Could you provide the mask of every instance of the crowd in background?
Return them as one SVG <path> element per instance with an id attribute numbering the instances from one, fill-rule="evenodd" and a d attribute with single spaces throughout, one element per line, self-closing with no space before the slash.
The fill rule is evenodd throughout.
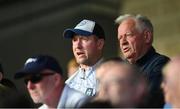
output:
<path id="1" fill-rule="evenodd" d="M 68 80 L 65 80 L 65 72 L 63 72 L 60 63 L 54 57 L 44 54 L 35 55 L 27 58 L 23 66 L 19 71 L 15 73 L 14 78 L 23 80 L 30 96 L 33 102 L 40 105 L 39 109 L 58 108 L 104 108 L 102 107 L 111 108 L 162 108 L 167 105 L 170 107 L 175 108 L 179 107 L 180 93 L 179 75 L 180 71 L 180 56 L 176 56 L 171 59 L 161 54 L 157 53 L 155 49 L 152 45 L 153 41 L 153 34 L 154 30 L 153 25 L 147 17 L 140 15 L 134 15 L 126 14 L 118 17 L 115 21 L 118 25 L 117 31 L 118 35 L 117 38 L 119 43 L 119 47 L 123 57 L 118 56 L 107 59 L 103 58 L 103 53 L 106 37 L 103 28 L 95 21 L 84 19 L 73 28 L 64 29 L 63 37 L 72 41 L 72 47 L 74 58 L 69 63 L 67 67 Z M 1 66 L 0 77 L 0 97 L 1 95 L 0 103 L 0 107 L 37 107 L 21 95 L 14 84 L 9 80 L 4 78 L 2 68 Z"/>

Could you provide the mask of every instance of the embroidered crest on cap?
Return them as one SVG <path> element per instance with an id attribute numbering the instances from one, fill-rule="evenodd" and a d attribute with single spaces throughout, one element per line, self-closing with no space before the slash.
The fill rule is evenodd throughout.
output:
<path id="1" fill-rule="evenodd" d="M 94 29 L 95 23 L 96 22 L 88 20 L 84 20 L 80 22 L 75 28 L 76 29 L 78 29 L 90 32 L 92 33 Z"/>
<path id="2" fill-rule="evenodd" d="M 26 66 L 27 64 L 32 62 L 36 62 L 38 60 L 35 58 L 29 58 L 25 63 Z"/>

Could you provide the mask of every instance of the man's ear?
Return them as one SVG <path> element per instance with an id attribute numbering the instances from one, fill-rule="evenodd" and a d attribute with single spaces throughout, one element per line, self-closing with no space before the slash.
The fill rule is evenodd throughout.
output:
<path id="1" fill-rule="evenodd" d="M 150 43 L 152 43 L 152 33 L 148 30 L 146 29 L 144 32 L 144 34 L 145 42 L 149 44 Z"/>
<path id="2" fill-rule="evenodd" d="M 57 74 L 56 73 L 54 78 L 55 82 L 56 87 L 57 86 L 63 83 L 63 79 L 61 75 Z"/>
<path id="3" fill-rule="evenodd" d="M 104 41 L 105 43 L 104 39 L 98 39 L 97 45 L 98 43 L 98 48 L 99 50 L 103 49 L 104 45 Z"/>
<path id="4" fill-rule="evenodd" d="M 3 75 L 0 71 L 0 82 L 3 78 Z"/>

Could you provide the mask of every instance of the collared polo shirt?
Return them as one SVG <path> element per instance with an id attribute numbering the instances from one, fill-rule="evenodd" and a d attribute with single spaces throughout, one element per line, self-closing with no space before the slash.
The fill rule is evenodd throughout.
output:
<path id="1" fill-rule="evenodd" d="M 86 70 L 80 67 L 79 68 L 75 73 L 74 75 L 73 75 L 65 82 L 69 87 L 74 89 L 89 96 L 94 96 L 96 92 L 97 88 L 97 83 L 98 85 L 96 78 L 96 67 L 102 60 L 103 59 L 99 60 L 96 64 L 91 67 L 87 68 Z"/>

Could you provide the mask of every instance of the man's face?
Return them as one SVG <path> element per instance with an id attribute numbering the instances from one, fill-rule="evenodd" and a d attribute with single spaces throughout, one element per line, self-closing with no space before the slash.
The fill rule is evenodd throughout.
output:
<path id="1" fill-rule="evenodd" d="M 107 83 L 109 84 L 107 90 L 108 90 L 107 93 L 110 99 L 114 105 L 118 106 L 118 105 L 122 106 L 126 106 L 126 104 L 131 104 L 127 102 L 131 102 L 133 98 L 133 86 L 131 84 L 130 76 L 129 74 L 130 72 L 128 68 L 126 68 L 128 67 L 123 65 L 121 66 L 115 66 L 112 68 L 111 69 L 109 73 L 107 73 L 111 75 L 107 76 L 109 75 L 105 75 L 111 80 Z"/>
<path id="2" fill-rule="evenodd" d="M 92 65 L 96 63 L 99 54 L 102 49 L 102 48 L 99 42 L 101 40 L 95 37 L 97 36 L 85 36 L 75 35 L 72 39 L 72 46 L 74 55 L 76 59 L 77 63 L 87 65 Z"/>
<path id="3" fill-rule="evenodd" d="M 26 86 L 29 92 L 32 99 L 33 99 L 34 103 L 43 103 L 48 99 L 50 98 L 53 93 L 53 91 L 55 87 L 55 80 L 53 78 L 55 75 L 55 73 L 50 70 L 46 70 L 42 71 L 40 75 L 31 75 L 26 77 L 25 80 Z"/>
<path id="4" fill-rule="evenodd" d="M 163 89 L 165 97 L 165 101 L 168 103 L 172 104 L 177 103 L 175 104 L 179 103 L 178 98 L 180 101 L 180 94 L 179 96 L 180 88 L 180 83 L 179 79 L 180 79 L 178 72 L 180 72 L 179 66 L 180 64 L 179 62 L 179 65 L 174 63 L 171 63 L 167 65 L 165 69 L 164 73 L 163 77 L 164 75 L 163 81 L 161 85 Z"/>
<path id="5" fill-rule="evenodd" d="M 144 50 L 145 40 L 144 42 L 143 31 L 142 33 L 136 28 L 136 24 L 134 20 L 130 19 L 128 19 L 124 21 L 119 25 L 118 30 L 118 37 L 120 48 L 123 54 L 126 59 L 132 59 L 136 61 L 136 59 L 140 57 L 144 51 L 142 50 Z"/>

